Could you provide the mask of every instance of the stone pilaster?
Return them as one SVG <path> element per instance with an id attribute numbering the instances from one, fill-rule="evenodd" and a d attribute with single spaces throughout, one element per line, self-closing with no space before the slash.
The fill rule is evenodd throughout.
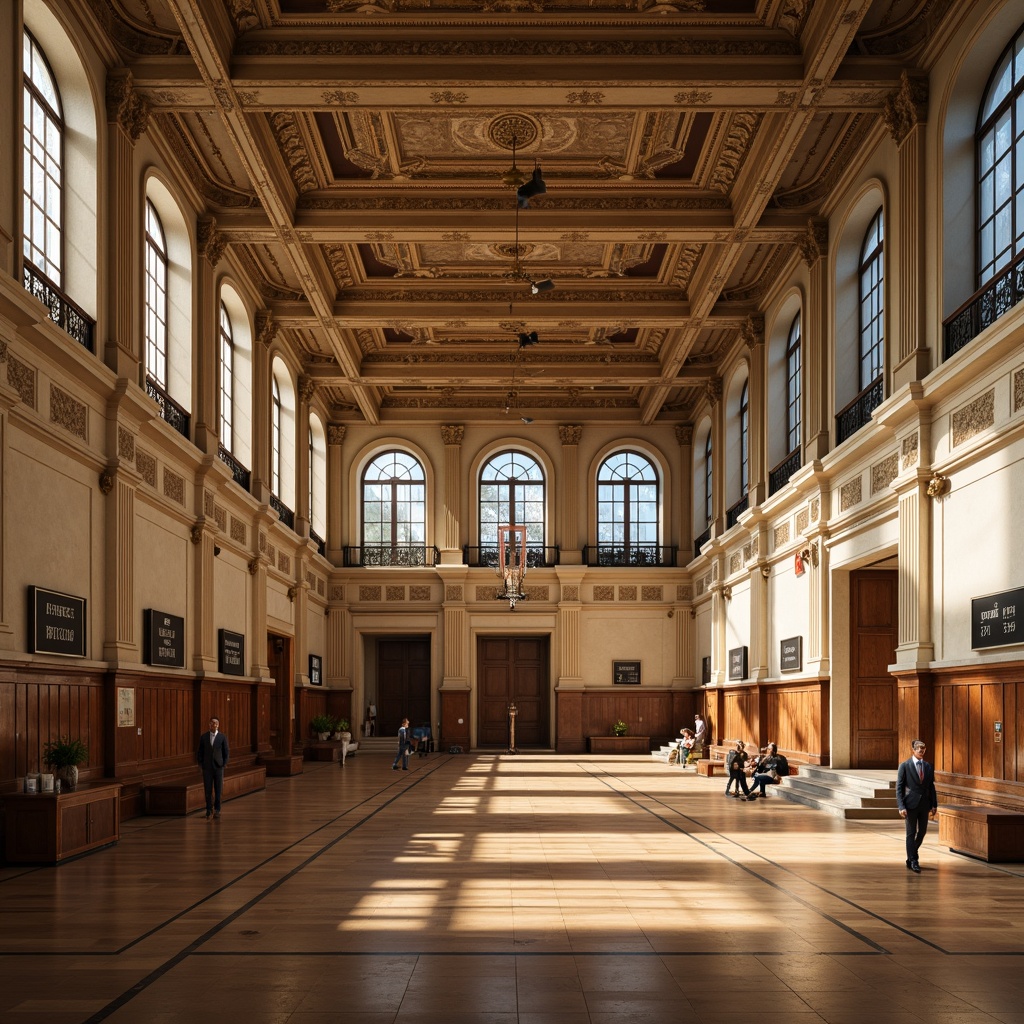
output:
<path id="1" fill-rule="evenodd" d="M 808 633 L 807 656 L 804 661 L 805 672 L 824 678 L 830 674 L 830 633 L 829 578 L 829 550 L 827 544 L 828 533 L 824 528 L 817 528 L 807 535 L 806 577 L 808 581 Z"/>
<path id="2" fill-rule="evenodd" d="M 767 523 L 762 521 L 750 525 L 753 531 L 752 554 L 748 567 L 750 599 L 750 614 L 748 664 L 748 678 L 753 681 L 762 681 L 769 677 L 769 653 L 768 644 L 770 613 L 767 573 L 761 571 L 769 564 L 756 554 L 767 550 L 768 540 Z"/>
<path id="3" fill-rule="evenodd" d="M 444 588 L 443 613 L 443 668 L 442 689 L 456 689 L 461 690 L 469 688 L 470 639 L 466 593 L 468 570 L 465 566 L 448 566 L 438 568 Z"/>
<path id="4" fill-rule="evenodd" d="M 327 686 L 334 688 L 349 689 L 351 684 L 350 650 L 347 643 L 351 632 L 351 614 L 349 605 L 345 597 L 345 585 L 332 584 L 329 588 L 329 601 L 326 624 L 327 643 L 326 662 L 324 669 Z"/>
<path id="5" fill-rule="evenodd" d="M 20 141 L 20 113 L 22 109 L 22 24 L 20 3 L 0 4 L 0 65 L 4 69 L 0 77 L 0 137 L 11 143 L 18 138 L 18 145 L 7 144 L 0 155 L 0 272 L 9 278 L 15 275 L 20 254 L 13 241 L 21 236 L 22 151 Z"/>
<path id="6" fill-rule="evenodd" d="M 198 226 L 197 258 L 195 266 L 196 320 L 197 327 L 193 332 L 194 359 L 198 371 L 195 378 L 195 403 L 193 441 L 200 450 L 211 455 L 217 456 L 219 440 L 220 321 L 215 271 L 224 249 L 224 237 L 217 231 L 214 217 L 200 218 Z"/>
<path id="7" fill-rule="evenodd" d="M 135 565 L 134 542 L 134 511 L 136 486 L 131 474 L 122 469 L 104 472 L 100 476 L 100 490 L 106 497 L 105 561 L 106 565 L 104 659 L 116 666 L 125 663 L 137 663 L 141 660 L 135 618 L 134 581 Z"/>
<path id="8" fill-rule="evenodd" d="M 253 436 L 253 464 L 251 468 L 251 493 L 260 503 L 267 504 L 271 493 L 271 439 L 270 435 L 271 405 L 270 349 L 279 328 L 269 309 L 257 310 L 255 321 L 256 342 L 253 348 L 253 362 L 252 421 L 254 425 Z"/>
<path id="9" fill-rule="evenodd" d="M 692 584 L 676 584 L 676 599 L 668 613 L 672 617 L 675 627 L 675 662 L 672 683 L 673 688 L 692 688 L 696 680 L 695 618 L 693 613 L 692 596 Z"/>
<path id="10" fill-rule="evenodd" d="M 16 503 L 19 497 L 12 492 L 7 482 L 8 472 L 10 435 L 9 412 L 18 400 L 17 393 L 7 385 L 7 356 L 6 323 L 0 322 L 0 650 L 14 650 L 16 645 L 10 621 L 13 610 L 9 603 L 14 597 L 7 576 L 6 567 L 10 565 L 7 524 L 17 513 Z"/>
<path id="11" fill-rule="evenodd" d="M 294 654 L 293 677 L 297 685 L 309 685 L 308 673 L 310 652 L 308 619 L 309 605 L 309 584 L 305 577 L 307 561 L 304 557 L 295 557 L 296 581 L 289 588 L 288 595 L 293 604 L 293 615 L 294 629 L 293 648 Z"/>
<path id="12" fill-rule="evenodd" d="M 726 472 L 725 455 L 725 419 L 724 408 L 725 404 L 722 400 L 722 383 L 720 378 L 715 378 L 707 383 L 706 394 L 711 406 L 712 438 L 712 505 L 711 534 L 714 538 L 724 533 L 725 515 L 725 476 Z"/>
<path id="13" fill-rule="evenodd" d="M 346 493 L 342 470 L 342 447 L 346 431 L 345 425 L 332 425 L 327 426 L 327 525 L 326 550 L 327 558 L 335 565 L 341 564 L 344 544 L 342 510 Z"/>
<path id="14" fill-rule="evenodd" d="M 679 470 L 677 477 L 679 482 L 678 497 L 678 510 L 675 518 L 678 523 L 678 531 L 677 535 L 681 549 L 684 553 L 681 564 L 686 564 L 693 556 L 693 484 L 694 474 L 693 451 L 693 436 L 694 430 L 692 424 L 680 424 L 675 427 L 675 436 L 680 449 Z"/>
<path id="15" fill-rule="evenodd" d="M 315 394 L 315 382 L 307 376 L 300 376 L 298 383 L 298 405 L 296 427 L 296 443 L 297 491 L 295 507 L 295 532 L 301 537 L 308 537 L 311 523 L 311 514 L 309 498 L 310 480 L 310 459 L 309 455 L 310 435 L 310 416 L 311 404 Z"/>
<path id="16" fill-rule="evenodd" d="M 440 429 L 445 448 L 444 513 L 442 553 L 442 561 L 455 562 L 450 556 L 454 553 L 458 554 L 457 560 L 461 562 L 461 541 L 462 535 L 461 512 L 461 448 L 465 429 L 464 425 L 442 425 Z"/>
<path id="17" fill-rule="evenodd" d="M 587 503 L 580 500 L 578 449 L 583 429 L 582 425 L 563 425 L 558 428 L 562 449 L 562 465 L 559 477 L 561 513 L 559 517 L 559 536 L 555 542 L 560 545 L 560 562 L 567 565 L 582 564 L 581 526 L 580 522 L 581 508 L 585 509 Z"/>
<path id="18" fill-rule="evenodd" d="M 192 667 L 195 672 L 215 672 L 218 668 L 218 661 L 215 636 L 215 567 L 217 529 L 212 514 L 213 492 L 207 492 L 211 516 L 203 515 L 191 529 L 190 539 L 193 546 L 193 600 L 191 636 L 192 644 Z M 246 641 L 254 647 L 256 642 L 253 636 Z"/>
<path id="19" fill-rule="evenodd" d="M 828 334 L 829 312 L 828 263 L 827 253 L 828 247 L 827 221 L 811 219 L 807 232 L 800 244 L 802 255 L 809 269 L 809 291 L 802 333 L 802 353 L 804 361 L 805 399 L 806 420 L 803 432 L 803 465 L 825 456 L 830 449 L 831 415 L 829 396 L 833 393 L 830 372 Z"/>
<path id="20" fill-rule="evenodd" d="M 582 670 L 581 629 L 582 598 L 581 587 L 586 571 L 581 567 L 560 567 L 556 568 L 560 589 L 557 630 L 559 673 L 557 684 L 559 689 L 567 687 L 579 688 L 584 685 Z"/>
<path id="21" fill-rule="evenodd" d="M 765 396 L 765 367 L 766 353 L 763 315 L 749 315 L 743 327 L 743 336 L 749 352 L 748 425 L 748 507 L 753 508 L 763 503 L 767 496 L 766 475 Z"/>

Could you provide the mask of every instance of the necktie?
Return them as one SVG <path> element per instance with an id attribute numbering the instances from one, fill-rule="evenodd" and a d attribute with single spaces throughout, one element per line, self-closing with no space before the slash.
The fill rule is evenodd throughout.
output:
<path id="1" fill-rule="evenodd" d="M 918 765 L 918 769 L 920 781 L 923 782 L 924 778 L 924 771 L 923 762 L 919 760 Z"/>

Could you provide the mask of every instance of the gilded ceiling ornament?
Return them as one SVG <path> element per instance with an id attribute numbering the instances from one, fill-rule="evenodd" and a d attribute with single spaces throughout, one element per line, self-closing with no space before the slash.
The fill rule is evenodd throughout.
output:
<path id="1" fill-rule="evenodd" d="M 486 130 L 487 138 L 498 148 L 509 150 L 513 149 L 513 139 L 517 150 L 524 150 L 540 137 L 540 124 L 533 118 L 525 114 L 502 114 L 491 121 Z"/>
<path id="2" fill-rule="evenodd" d="M 799 38 L 810 7 L 808 0 L 785 0 L 778 18 L 778 26 L 794 38 Z"/>
<path id="3" fill-rule="evenodd" d="M 314 190 L 319 187 L 319 183 L 310 163 L 306 145 L 296 118 L 288 111 L 274 111 L 268 119 L 270 126 L 297 190 L 301 193 Z"/>
<path id="4" fill-rule="evenodd" d="M 327 432 L 328 440 L 328 444 L 334 446 L 341 446 L 344 440 L 347 428 L 343 425 L 328 425 Z"/>
<path id="5" fill-rule="evenodd" d="M 675 428 L 675 434 L 677 442 L 680 446 L 692 446 L 694 429 L 692 424 L 677 424 Z"/>
<path id="6" fill-rule="evenodd" d="M 808 223 L 808 229 L 806 234 L 799 239 L 798 244 L 804 261 L 809 267 L 827 255 L 828 237 L 828 226 L 827 221 L 821 218 L 809 218 Z"/>
<path id="7" fill-rule="evenodd" d="M 440 427 L 442 440 L 445 445 L 452 445 L 456 446 L 462 444 L 465 430 L 464 425 L 443 425 Z"/>
<path id="8" fill-rule="evenodd" d="M 883 112 L 883 119 L 897 145 L 901 145 L 914 128 L 925 123 L 927 115 L 928 95 L 928 80 L 924 75 L 916 74 L 912 76 L 904 69 L 900 81 L 900 86 L 886 97 Z"/>
<path id="9" fill-rule="evenodd" d="M 338 106 L 354 105 L 359 103 L 359 96 L 358 92 L 350 90 L 326 90 L 321 95 L 322 101 L 326 104 Z"/>
<path id="10" fill-rule="evenodd" d="M 460 231 L 449 231 L 442 234 L 442 241 L 449 242 L 460 242 L 469 241 L 471 236 L 468 232 Z"/>
<path id="11" fill-rule="evenodd" d="M 224 110 L 230 112 L 234 110 L 234 103 L 230 89 L 223 85 L 219 85 L 214 87 L 213 91 L 219 106 Z"/>
<path id="12" fill-rule="evenodd" d="M 212 267 L 216 267 L 222 257 L 227 244 L 227 237 L 216 229 L 216 219 L 212 217 L 204 217 L 199 219 L 197 227 L 197 243 L 198 253 L 207 259 Z"/>
<path id="13" fill-rule="evenodd" d="M 452 104 L 462 104 L 467 102 L 469 98 L 467 92 L 453 92 L 448 89 L 443 91 L 435 91 L 430 94 L 433 103 L 437 104 L 441 103 Z"/>
<path id="14" fill-rule="evenodd" d="M 299 396 L 302 401 L 307 403 L 311 401 L 315 393 L 316 388 L 316 384 L 314 380 L 307 376 L 300 376 L 298 383 L 298 390 Z"/>
<path id="15" fill-rule="evenodd" d="M 596 104 L 602 104 L 605 96 L 604 92 L 592 92 L 588 90 L 574 91 L 566 93 L 566 103 L 572 105 L 577 103 L 583 105 Z"/>
<path id="16" fill-rule="evenodd" d="M 125 133 L 133 144 L 140 138 L 147 128 L 149 115 L 149 106 L 143 97 L 135 90 L 133 77 L 130 71 L 121 70 L 108 74 L 106 97 L 108 120 L 118 125 Z"/>
<path id="17" fill-rule="evenodd" d="M 728 134 L 722 146 L 718 162 L 713 172 L 709 183 L 711 187 L 722 193 L 727 193 L 738 172 L 742 159 L 748 150 L 761 116 L 747 111 L 734 114 L 730 122 Z"/>
<path id="18" fill-rule="evenodd" d="M 277 334 L 279 326 L 274 319 L 272 311 L 268 309 L 261 309 L 256 311 L 255 318 L 256 333 L 257 341 L 268 347 L 270 346 Z"/>
<path id="19" fill-rule="evenodd" d="M 236 31 L 240 34 L 259 27 L 260 21 L 255 5 L 254 0 L 230 0 L 229 4 L 231 17 L 234 23 Z"/>
<path id="20" fill-rule="evenodd" d="M 692 106 L 707 105 L 712 101 L 713 95 L 710 90 L 691 89 L 691 90 L 676 93 L 674 97 L 675 102 L 682 105 Z"/>
<path id="21" fill-rule="evenodd" d="M 559 425 L 558 431 L 561 444 L 565 446 L 571 446 L 578 445 L 582 437 L 583 425 Z"/>
<path id="22" fill-rule="evenodd" d="M 722 394 L 722 381 L 718 378 L 712 378 L 706 382 L 704 391 L 707 399 L 712 405 L 716 404 L 721 400 Z"/>
<path id="23" fill-rule="evenodd" d="M 750 314 L 746 319 L 741 328 L 741 333 L 744 341 L 748 348 L 753 349 L 756 345 L 764 343 L 764 316 L 761 314 Z"/>

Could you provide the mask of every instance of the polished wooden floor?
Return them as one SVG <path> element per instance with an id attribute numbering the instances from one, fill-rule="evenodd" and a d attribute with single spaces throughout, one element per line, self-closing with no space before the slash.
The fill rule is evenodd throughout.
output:
<path id="1" fill-rule="evenodd" d="M 414 757 L 407 772 L 391 772 L 389 756 L 362 753 L 345 765 L 308 765 L 302 777 L 269 780 L 266 791 L 228 803 L 220 820 L 143 818 L 125 823 L 119 845 L 56 868 L 0 869 L 0 1022 L 96 1022 L 295 1024 L 425 1022 L 462 1024 L 713 1024 L 758 1018 L 790 1024 L 982 1024 L 1024 1024 L 1024 865 L 987 865 L 939 848 L 934 827 L 922 852 L 922 874 L 905 870 L 901 823 L 847 822 L 773 798 L 752 803 L 724 798 L 722 780 L 698 778 L 647 758 L 470 755 Z"/>

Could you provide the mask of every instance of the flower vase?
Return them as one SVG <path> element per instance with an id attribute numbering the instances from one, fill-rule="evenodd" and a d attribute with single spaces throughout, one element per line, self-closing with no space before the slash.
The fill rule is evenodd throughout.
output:
<path id="1" fill-rule="evenodd" d="M 56 770 L 56 776 L 60 779 L 62 792 L 72 791 L 76 790 L 78 782 L 79 770 L 77 765 L 67 765 Z"/>

